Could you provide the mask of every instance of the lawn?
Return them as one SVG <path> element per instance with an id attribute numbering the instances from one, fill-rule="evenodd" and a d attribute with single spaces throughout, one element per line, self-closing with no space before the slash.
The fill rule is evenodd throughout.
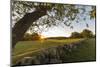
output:
<path id="1" fill-rule="evenodd" d="M 83 41 L 81 44 L 82 46 L 81 47 L 79 46 L 76 53 L 75 51 L 72 56 L 72 57 L 74 59 L 68 60 L 72 62 L 72 61 L 80 59 L 78 60 L 82 61 L 87 59 L 88 60 L 93 59 L 91 60 L 95 60 L 95 39 L 85 39 L 87 40 L 83 39 L 70 39 L 58 40 L 52 39 L 54 40 L 50 39 L 50 40 L 46 40 L 36 41 L 22 41 L 18 42 L 12 54 L 13 54 L 13 63 L 16 63 L 18 60 L 24 58 L 22 57 L 32 56 L 40 52 L 41 50 L 50 48 L 55 47 L 61 45 L 62 46 L 66 44 L 69 45 L 72 43 Z"/>

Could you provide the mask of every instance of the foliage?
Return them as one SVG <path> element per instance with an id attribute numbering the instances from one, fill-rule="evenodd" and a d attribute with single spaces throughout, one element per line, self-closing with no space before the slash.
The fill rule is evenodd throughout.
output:
<path id="1" fill-rule="evenodd" d="M 16 22 L 17 24 L 17 21 L 21 19 L 25 14 L 33 12 L 38 9 L 47 10 L 47 15 L 46 15 L 42 17 L 38 19 L 40 20 L 35 21 L 28 30 L 31 30 L 33 32 L 37 32 L 41 33 L 44 29 L 45 28 L 49 28 L 47 27 L 58 25 L 62 23 L 67 26 L 71 26 L 72 22 L 70 21 L 80 22 L 78 21 L 82 20 L 80 21 L 88 19 L 86 18 L 87 16 L 93 18 L 95 18 L 95 13 L 94 15 L 95 11 L 95 6 L 91 6 L 79 5 L 63 4 L 45 3 L 34 2 L 24 1 L 13 1 L 12 4 L 12 16 L 13 24 L 12 28 Z M 90 9 L 90 11 L 87 10 L 86 7 L 89 7 Z"/>
<path id="2" fill-rule="evenodd" d="M 25 33 L 25 34 L 22 40 L 28 41 L 33 39 L 32 38 L 31 34 L 27 33 Z"/>
<path id="3" fill-rule="evenodd" d="M 41 36 L 37 33 L 33 33 L 32 36 L 32 40 L 40 40 L 41 38 Z"/>
<path id="4" fill-rule="evenodd" d="M 90 38 L 94 37 L 93 32 L 87 29 L 84 29 L 81 33 L 81 35 L 85 38 Z"/>
<path id="5" fill-rule="evenodd" d="M 90 13 L 90 17 L 91 19 L 96 18 L 96 7 L 92 7 L 92 11 Z"/>
<path id="6" fill-rule="evenodd" d="M 41 37 L 38 33 L 28 34 L 30 33 L 25 33 L 25 34 L 22 40 L 25 41 L 29 41 L 40 40 L 41 38 Z"/>
<path id="7" fill-rule="evenodd" d="M 76 32 L 72 32 L 71 37 L 72 38 L 81 38 L 82 37 L 80 33 Z"/>
<path id="8" fill-rule="evenodd" d="M 93 32 L 87 29 L 84 29 L 83 31 L 79 33 L 77 32 L 72 32 L 71 36 L 69 37 L 72 38 L 94 38 L 96 36 L 92 34 L 94 33 Z"/>

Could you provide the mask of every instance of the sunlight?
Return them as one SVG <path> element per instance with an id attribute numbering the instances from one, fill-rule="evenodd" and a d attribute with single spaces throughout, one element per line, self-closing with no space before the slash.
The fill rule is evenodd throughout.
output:
<path id="1" fill-rule="evenodd" d="M 42 35 L 40 35 L 40 43 L 44 43 L 44 41 L 46 37 Z"/>
<path id="2" fill-rule="evenodd" d="M 41 35 L 40 34 L 40 39 L 43 40 L 46 38 L 45 36 Z"/>

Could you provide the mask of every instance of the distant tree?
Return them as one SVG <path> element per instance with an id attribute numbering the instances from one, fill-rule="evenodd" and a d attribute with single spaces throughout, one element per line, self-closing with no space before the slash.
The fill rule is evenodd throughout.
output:
<path id="1" fill-rule="evenodd" d="M 93 35 L 93 32 L 87 29 L 85 29 L 80 33 L 76 32 L 72 32 L 71 36 L 69 37 L 74 38 L 95 38 L 95 35 Z"/>
<path id="2" fill-rule="evenodd" d="M 41 38 L 41 36 L 37 33 L 33 33 L 32 36 L 32 40 L 40 40 Z"/>
<path id="3" fill-rule="evenodd" d="M 24 38 L 23 36 L 22 41 L 27 41 L 40 40 L 41 39 L 41 35 L 37 34 L 39 33 L 35 33 L 29 34 L 30 33 L 25 33 Z"/>
<path id="4" fill-rule="evenodd" d="M 87 29 L 84 29 L 81 33 L 81 35 L 85 38 L 90 38 L 94 37 L 93 32 Z"/>
<path id="5" fill-rule="evenodd" d="M 32 40 L 32 35 L 28 33 L 25 33 L 24 37 L 21 39 L 27 41 Z"/>
<path id="6" fill-rule="evenodd" d="M 81 38 L 82 37 L 80 33 L 76 32 L 72 32 L 71 37 L 72 38 Z"/>

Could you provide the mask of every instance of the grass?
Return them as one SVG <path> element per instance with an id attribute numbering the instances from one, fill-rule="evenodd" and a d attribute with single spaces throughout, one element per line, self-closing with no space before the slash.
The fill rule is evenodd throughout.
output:
<path id="1" fill-rule="evenodd" d="M 67 39 L 65 40 L 48 40 L 34 41 L 21 41 L 18 43 L 17 44 L 14 50 L 13 55 L 17 55 L 23 53 L 28 52 L 32 50 L 33 51 L 40 49 L 51 47 L 60 45 L 67 44 L 79 41 L 82 39 Z"/>
<path id="2" fill-rule="evenodd" d="M 68 58 L 68 55 L 66 56 L 67 58 L 64 59 L 67 60 L 69 62 L 74 62 L 87 61 L 95 61 L 96 59 L 96 50 L 95 39 L 87 39 L 80 43 L 81 45 L 77 47 L 78 48 L 74 51 L 70 53 L 72 54 L 70 54 Z"/>
<path id="3" fill-rule="evenodd" d="M 44 49 L 47 49 L 48 48 L 57 46 L 62 45 L 63 47 L 64 44 L 68 44 L 81 41 L 81 40 L 85 40 L 81 43 L 82 45 L 83 46 L 79 46 L 77 50 L 74 52 L 72 52 L 74 53 L 70 55 L 72 56 L 68 58 L 73 58 L 69 60 L 71 62 L 77 60 L 81 61 L 93 59 L 92 60 L 94 59 L 95 61 L 95 39 L 90 39 L 86 40 L 82 39 L 71 39 L 57 40 L 53 39 L 55 40 L 49 39 L 51 40 L 47 40 L 35 41 L 22 41 L 18 42 L 12 54 L 13 54 L 13 61 L 11 61 L 15 64 L 18 60 L 24 58 L 22 57 L 33 56 L 35 54 L 40 53 L 38 52 Z"/>

